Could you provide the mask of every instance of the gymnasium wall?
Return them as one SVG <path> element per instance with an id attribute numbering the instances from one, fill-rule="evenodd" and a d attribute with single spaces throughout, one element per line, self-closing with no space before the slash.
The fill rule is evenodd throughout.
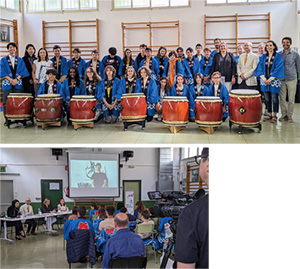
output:
<path id="1" fill-rule="evenodd" d="M 21 54 L 24 52 L 24 46 L 28 43 L 33 43 L 38 49 L 42 44 L 42 20 L 49 21 L 82 20 L 89 20 L 98 18 L 100 21 L 100 54 L 101 58 L 107 54 L 107 49 L 111 46 L 115 46 L 119 50 L 119 54 L 123 56 L 121 51 L 122 47 L 122 37 L 121 22 L 158 21 L 180 20 L 181 44 L 184 48 L 190 46 L 194 46 L 197 42 L 203 43 L 204 39 L 203 28 L 204 30 L 204 14 L 210 16 L 217 15 L 248 14 L 265 14 L 271 11 L 271 35 L 273 40 L 280 45 L 282 36 L 291 36 L 294 41 L 293 47 L 299 47 L 299 20 L 296 12 L 299 0 L 285 3 L 282 2 L 269 4 L 267 3 L 244 5 L 240 4 L 234 5 L 210 6 L 206 6 L 204 0 L 191 0 L 191 8 L 158 9 L 113 11 L 111 10 L 112 6 L 110 0 L 100 1 L 100 10 L 96 12 L 52 13 L 37 13 L 29 14 L 25 12 L 23 19 L 20 19 L 20 14 L 13 12 L 3 12 L 2 17 L 11 19 L 14 18 L 19 18 L 20 43 Z M 83 34 L 82 39 L 92 34 L 87 28 Z M 143 34 L 135 37 L 140 44 Z M 231 26 L 227 29 L 218 29 L 224 31 L 232 31 Z M 251 33 L 251 29 L 249 29 L 249 35 L 255 36 L 255 33 Z M 24 11 L 26 8 L 26 1 L 24 1 Z M 254 31 L 257 31 L 257 27 L 254 27 Z M 64 32 L 59 35 L 64 35 Z"/>

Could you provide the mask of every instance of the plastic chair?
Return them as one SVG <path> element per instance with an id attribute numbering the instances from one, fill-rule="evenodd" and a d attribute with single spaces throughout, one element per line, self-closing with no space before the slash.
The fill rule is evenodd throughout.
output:
<path id="1" fill-rule="evenodd" d="M 155 247 L 154 236 L 154 225 L 152 224 L 139 224 L 135 226 L 137 227 L 136 228 L 135 233 L 138 234 L 144 234 L 151 233 L 151 241 L 150 245 L 148 244 L 146 245 L 145 243 L 146 253 L 147 255 L 147 249 L 149 248 L 153 249 L 155 258 L 155 263 L 157 263 L 156 251 Z"/>
<path id="2" fill-rule="evenodd" d="M 115 258 L 111 260 L 110 264 L 110 268 L 146 268 L 147 262 L 147 257 L 141 256 L 139 257 L 121 258 Z"/>

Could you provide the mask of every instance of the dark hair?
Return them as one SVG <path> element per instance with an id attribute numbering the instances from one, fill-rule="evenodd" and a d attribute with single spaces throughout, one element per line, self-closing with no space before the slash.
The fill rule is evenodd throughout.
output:
<path id="1" fill-rule="evenodd" d="M 85 83 L 86 85 L 86 83 L 89 79 L 87 73 L 88 68 L 93 74 L 93 82 L 96 86 L 97 84 L 100 80 L 100 78 L 92 67 L 87 67 L 85 71 L 84 85 Z M 102 166 L 101 165 L 100 163 L 97 163 L 96 166 L 98 165 Z"/>
<path id="2" fill-rule="evenodd" d="M 145 211 L 142 211 L 141 215 L 146 219 L 149 219 L 150 215 L 150 212 L 147 210 L 143 210 Z"/>
<path id="3" fill-rule="evenodd" d="M 207 51 L 211 52 L 212 51 L 208 48 L 206 48 L 203 50 L 204 52 Z"/>
<path id="4" fill-rule="evenodd" d="M 73 214 L 77 215 L 78 209 L 77 205 L 76 207 L 75 205 L 72 209 L 72 214 Z"/>
<path id="5" fill-rule="evenodd" d="M 80 206 L 78 209 L 79 216 L 82 218 L 85 217 L 86 211 L 86 207 L 84 206 Z"/>
<path id="6" fill-rule="evenodd" d="M 267 44 L 268 43 L 272 43 L 275 48 L 274 47 L 274 51 L 275 53 L 278 49 L 278 47 L 276 43 L 272 40 L 269 40 L 265 43 Z M 268 46 L 265 46 L 265 52 L 269 53 L 268 52 L 266 48 Z"/>
<path id="7" fill-rule="evenodd" d="M 47 75 L 52 74 L 55 76 L 57 75 L 57 70 L 53 68 L 49 69 L 46 71 L 46 73 Z"/>
<path id="8" fill-rule="evenodd" d="M 162 76 L 164 77 L 161 77 L 159 81 L 166 80 L 165 93 L 166 95 L 170 89 L 170 86 L 168 82 L 168 78 L 166 76 Z"/>
<path id="9" fill-rule="evenodd" d="M 118 216 L 118 214 L 114 217 L 114 221 L 117 225 L 117 226 L 122 228 L 122 227 L 126 228 L 124 227 L 128 227 L 129 224 L 128 215 L 125 220 L 120 220 Z"/>
<path id="10" fill-rule="evenodd" d="M 98 212 L 99 210 L 99 218 L 106 218 L 107 217 L 105 211 L 105 206 L 104 205 L 100 205 L 99 208 Z"/>
<path id="11" fill-rule="evenodd" d="M 112 75 L 113 79 L 116 75 L 116 69 L 111 65 L 107 65 L 105 68 L 104 72 L 105 78 L 107 78 L 106 71 L 107 73 L 107 69 L 111 69 L 113 73 Z"/>
<path id="12" fill-rule="evenodd" d="M 46 53 L 45 61 L 48 61 L 49 60 L 48 55 L 48 53 L 46 49 L 44 48 L 40 48 L 38 51 L 37 55 L 38 61 L 39 63 L 41 60 L 41 58 L 39 54 L 41 50 L 44 50 Z"/>
<path id="13" fill-rule="evenodd" d="M 178 54 L 179 49 L 180 50 L 184 52 L 184 49 L 182 47 L 178 47 L 176 50 Z"/>
<path id="14" fill-rule="evenodd" d="M 115 55 L 117 54 L 117 49 L 114 47 L 110 47 L 108 51 L 110 53 L 108 54 Z"/>
<path id="15" fill-rule="evenodd" d="M 288 40 L 292 45 L 292 38 L 290 37 L 285 37 L 283 38 L 282 39 L 282 43 L 283 41 L 284 40 Z"/>
<path id="16" fill-rule="evenodd" d="M 152 49 L 149 47 L 148 47 L 144 50 L 147 51 L 151 51 L 152 53 Z"/>
<path id="17" fill-rule="evenodd" d="M 218 40 L 221 42 L 221 39 L 220 38 L 216 38 L 215 37 L 214 42 Z"/>
<path id="18" fill-rule="evenodd" d="M 150 217 L 151 216 L 155 215 L 154 208 L 154 206 L 150 207 L 148 208 L 150 209 L 148 209 L 150 213 Z"/>
<path id="19" fill-rule="evenodd" d="M 126 213 L 127 212 L 127 208 L 126 207 L 122 207 L 120 210 L 120 213 Z"/>
<path id="20" fill-rule="evenodd" d="M 108 215 L 113 216 L 115 211 L 114 207 L 112 206 L 108 206 L 107 205 L 106 210 L 108 214 Z"/>
<path id="21" fill-rule="evenodd" d="M 197 85 L 196 80 L 197 77 L 200 77 L 201 79 L 201 85 L 203 85 L 203 74 L 201 73 L 197 73 L 196 75 L 195 73 L 194 80 L 194 85 Z"/>
<path id="22" fill-rule="evenodd" d="M 6 47 L 8 51 L 10 45 L 11 45 L 17 49 L 18 49 L 17 44 L 15 42 L 12 42 L 8 43 Z"/>
<path id="23" fill-rule="evenodd" d="M 132 53 L 131 49 L 127 48 L 126 50 L 125 48 L 123 60 L 123 64 L 126 65 L 127 63 L 127 57 L 126 52 L 129 51 Z M 133 60 L 132 55 L 130 55 L 129 66 L 133 66 L 134 65 L 134 61 Z"/>
<path id="24" fill-rule="evenodd" d="M 15 204 L 20 201 L 16 199 L 12 201 L 12 206 L 15 207 Z"/>
<path id="25" fill-rule="evenodd" d="M 71 70 L 75 70 L 75 78 L 76 86 L 80 86 L 80 78 L 78 69 L 75 67 L 70 67 L 70 69 L 68 71 L 68 76 L 67 74 L 68 82 L 69 87 L 71 84 L 71 77 L 70 72 Z"/>
<path id="26" fill-rule="evenodd" d="M 54 45 L 53 50 L 54 51 L 56 49 L 60 49 L 61 51 L 61 47 L 58 45 Z"/>
<path id="27" fill-rule="evenodd" d="M 27 53 L 27 49 L 30 47 L 33 47 L 34 51 L 33 56 L 33 58 L 37 58 L 35 57 L 36 49 L 33 44 L 27 44 L 25 50 L 24 56 L 29 57 L 30 57 L 28 51 Z"/>
<path id="28" fill-rule="evenodd" d="M 141 210 L 139 211 L 144 211 L 146 208 L 143 202 L 141 201 L 137 201 L 136 204 L 136 209 Z"/>
<path id="29" fill-rule="evenodd" d="M 123 202 L 118 202 L 117 206 L 117 210 L 119 210 L 125 206 Z"/>
<path id="30" fill-rule="evenodd" d="M 159 59 L 160 57 L 160 52 L 163 48 L 166 52 L 164 56 L 164 59 L 167 58 L 167 51 L 166 47 L 162 46 L 158 49 L 157 56 Z"/>
<path id="31" fill-rule="evenodd" d="M 97 204 L 93 202 L 93 203 L 90 204 L 91 207 L 95 207 L 93 208 L 97 210 L 98 208 Z"/>
<path id="32" fill-rule="evenodd" d="M 81 53 L 80 49 L 78 48 L 74 48 L 72 52 L 75 53 L 73 52 Z"/>
<path id="33" fill-rule="evenodd" d="M 193 49 L 190 47 L 189 46 L 186 50 L 186 53 L 188 51 L 193 52 Z"/>
<path id="34" fill-rule="evenodd" d="M 147 48 L 147 45 L 146 44 L 142 44 L 138 47 L 141 48 Z"/>
<path id="35" fill-rule="evenodd" d="M 95 49 L 96 50 L 92 50 L 91 54 L 95 53 L 93 54 L 99 54 L 99 51 Z"/>
<path id="36" fill-rule="evenodd" d="M 197 43 L 195 47 L 196 49 L 199 45 L 202 49 L 202 44 L 198 43 L 198 45 Z"/>
<path id="37" fill-rule="evenodd" d="M 178 56 L 176 52 L 177 51 L 172 50 L 174 51 L 169 52 L 168 56 L 171 57 L 173 55 L 175 55 L 176 58 L 178 58 Z"/>

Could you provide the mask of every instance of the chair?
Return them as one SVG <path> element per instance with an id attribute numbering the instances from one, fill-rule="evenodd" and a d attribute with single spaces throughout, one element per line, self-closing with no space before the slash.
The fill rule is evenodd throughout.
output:
<path id="1" fill-rule="evenodd" d="M 135 226 L 137 227 L 136 228 L 135 233 L 138 234 L 144 234 L 151 233 L 151 239 L 147 240 L 145 242 L 144 240 L 146 251 L 146 255 L 147 253 L 147 249 L 149 248 L 153 249 L 155 258 L 155 263 L 157 263 L 156 251 L 155 247 L 154 236 L 154 225 L 152 224 L 139 224 Z M 150 240 L 150 245 L 149 243 L 148 245 L 149 241 Z"/>
<path id="2" fill-rule="evenodd" d="M 110 268 L 146 268 L 147 262 L 147 257 L 145 257 L 141 256 L 141 257 L 120 258 L 115 258 L 111 260 L 110 264 Z"/>
<path id="3" fill-rule="evenodd" d="M 157 232 L 159 226 L 160 220 L 160 218 L 158 217 L 152 217 L 154 218 L 150 218 L 154 221 L 154 232 Z"/>

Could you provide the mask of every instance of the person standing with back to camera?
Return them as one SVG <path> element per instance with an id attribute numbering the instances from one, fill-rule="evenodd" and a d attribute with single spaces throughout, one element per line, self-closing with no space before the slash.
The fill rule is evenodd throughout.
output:
<path id="1" fill-rule="evenodd" d="M 177 234 L 175 246 L 175 259 L 177 262 L 177 268 L 209 268 L 209 260 L 208 256 L 209 242 L 208 221 L 209 211 L 208 207 L 209 196 L 208 194 L 201 198 L 200 198 L 189 205 L 183 210 L 179 217 L 177 229 Z M 201 155 L 199 170 L 199 177 L 209 186 L 209 148 L 203 148 Z"/>

